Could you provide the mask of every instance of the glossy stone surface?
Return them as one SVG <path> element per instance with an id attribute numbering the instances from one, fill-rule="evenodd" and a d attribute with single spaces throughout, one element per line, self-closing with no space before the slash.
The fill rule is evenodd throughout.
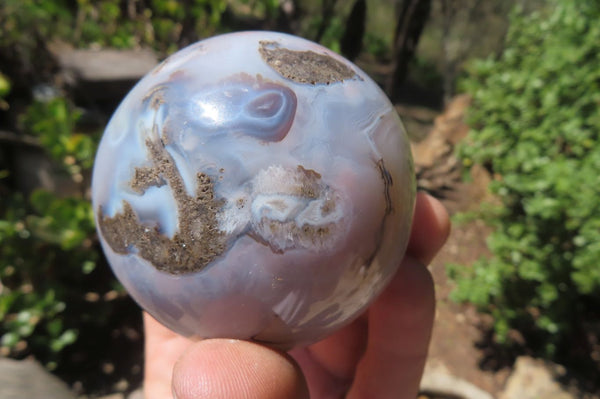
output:
<path id="1" fill-rule="evenodd" d="M 400 120 L 384 94 L 364 72 L 340 56 L 316 44 L 292 36 L 268 32 L 242 32 L 215 37 L 187 47 L 164 61 L 136 85 L 113 115 L 100 144 L 93 175 L 93 203 L 101 243 L 115 274 L 142 307 L 175 332 L 194 338 L 224 337 L 254 340 L 285 349 L 315 342 L 351 321 L 367 307 L 393 275 L 405 251 L 411 223 L 415 192 L 410 148 Z"/>

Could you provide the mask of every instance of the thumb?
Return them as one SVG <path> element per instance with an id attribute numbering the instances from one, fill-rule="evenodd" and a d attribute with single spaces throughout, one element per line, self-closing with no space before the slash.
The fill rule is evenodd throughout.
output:
<path id="1" fill-rule="evenodd" d="M 302 373 L 296 363 L 284 353 L 253 343 L 244 341 L 220 339 L 212 339 L 198 342 L 192 345 L 176 364 L 173 371 L 172 387 L 173 395 L 176 399 L 239 399 L 243 398 L 270 399 L 288 398 L 293 399 L 309 399 L 308 389 Z"/>

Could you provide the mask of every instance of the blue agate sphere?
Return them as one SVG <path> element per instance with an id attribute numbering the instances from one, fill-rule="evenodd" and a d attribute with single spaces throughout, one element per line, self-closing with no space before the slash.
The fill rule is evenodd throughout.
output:
<path id="1" fill-rule="evenodd" d="M 134 299 L 159 321 L 179 334 L 197 339 L 217 337 L 253 340 L 281 349 L 313 343 L 354 320 L 384 288 L 399 266 L 407 245 L 415 196 L 415 184 L 409 143 L 397 113 L 379 87 L 358 67 L 322 46 L 297 37 L 271 32 L 242 32 L 213 37 L 190 46 L 167 58 L 133 88 L 110 120 L 99 147 L 94 168 L 92 194 L 100 242 L 113 271 Z"/>

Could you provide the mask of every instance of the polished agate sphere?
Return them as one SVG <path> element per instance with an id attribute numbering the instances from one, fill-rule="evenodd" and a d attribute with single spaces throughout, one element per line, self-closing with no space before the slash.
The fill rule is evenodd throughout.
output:
<path id="1" fill-rule="evenodd" d="M 355 319 L 375 298 L 392 278 L 406 250 L 416 190 L 409 144 L 398 115 L 378 86 L 359 68 L 330 50 L 300 38 L 272 32 L 243 32 L 219 36 L 196 43 L 167 58 L 136 85 L 115 112 L 100 143 L 93 174 L 93 204 L 101 243 L 115 274 L 135 300 L 159 321 L 181 335 L 199 339 L 215 337 L 247 339 L 284 349 L 315 342 Z"/>

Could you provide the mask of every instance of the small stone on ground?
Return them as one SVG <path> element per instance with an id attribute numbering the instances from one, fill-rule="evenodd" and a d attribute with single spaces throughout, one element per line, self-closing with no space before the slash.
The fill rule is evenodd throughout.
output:
<path id="1" fill-rule="evenodd" d="M 46 370 L 42 365 L 34 361 L 25 360 L 19 361 L 6 358 L 0 358 L 0 399 L 75 399 L 75 394 L 69 390 L 66 384 Z"/>

